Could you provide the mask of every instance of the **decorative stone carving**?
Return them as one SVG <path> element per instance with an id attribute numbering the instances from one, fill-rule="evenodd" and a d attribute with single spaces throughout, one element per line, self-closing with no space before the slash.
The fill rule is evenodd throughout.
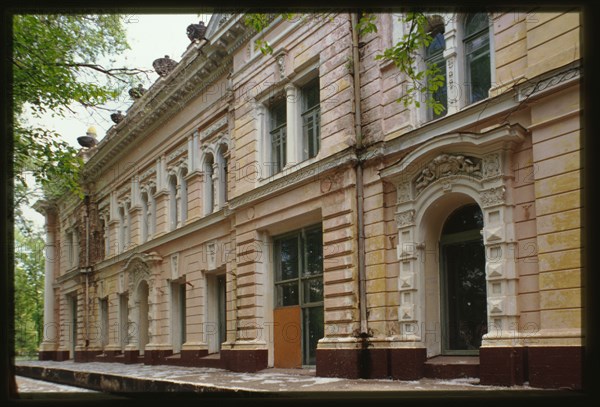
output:
<path id="1" fill-rule="evenodd" d="M 200 139 L 203 139 L 213 134 L 222 127 L 226 125 L 227 123 L 227 117 L 225 116 L 207 128 L 201 131 L 200 134 Z"/>
<path id="2" fill-rule="evenodd" d="M 286 54 L 285 52 L 281 52 L 276 56 L 276 60 L 280 78 L 283 78 L 285 75 L 285 70 Z"/>
<path id="3" fill-rule="evenodd" d="M 175 150 L 168 155 L 168 161 L 172 161 L 176 158 L 180 156 L 188 151 L 187 145 L 185 145 Z"/>
<path id="4" fill-rule="evenodd" d="M 481 178 L 481 160 L 477 158 L 460 155 L 441 154 L 432 160 L 420 173 L 414 181 L 417 193 L 420 193 L 423 189 L 436 180 L 447 176 L 461 174 L 472 176 L 477 178 Z"/>
<path id="5" fill-rule="evenodd" d="M 165 57 L 157 59 L 152 63 L 153 67 L 158 75 L 162 77 L 166 76 L 177 66 L 177 62 L 169 58 L 166 54 Z"/>
<path id="6" fill-rule="evenodd" d="M 482 172 L 483 178 L 488 178 L 500 175 L 500 156 L 497 152 L 492 154 L 489 154 L 483 157 L 482 162 Z"/>
<path id="7" fill-rule="evenodd" d="M 171 256 L 171 280 L 175 280 L 179 278 L 179 269 L 178 265 L 179 255 L 175 254 Z"/>
<path id="8" fill-rule="evenodd" d="M 128 93 L 132 99 L 140 99 L 142 96 L 147 90 L 144 88 L 143 88 L 142 84 L 138 84 L 138 86 L 134 88 L 135 87 L 130 88 L 128 92 Z"/>
<path id="9" fill-rule="evenodd" d="M 221 27 L 223 25 L 231 18 L 232 14 L 224 14 L 221 18 L 218 23 L 218 27 Z"/>
<path id="10" fill-rule="evenodd" d="M 409 210 L 407 211 L 401 212 L 396 214 L 396 218 L 397 226 L 400 227 L 406 226 L 414 223 L 415 210 Z"/>
<path id="11" fill-rule="evenodd" d="M 484 207 L 488 207 L 503 204 L 504 202 L 505 186 L 497 187 L 482 191 L 481 191 L 480 195 L 483 208 Z"/>
<path id="12" fill-rule="evenodd" d="M 156 173 L 156 168 L 154 165 L 147 170 L 140 176 L 140 180 L 144 180 Z"/>
<path id="13" fill-rule="evenodd" d="M 545 79 L 535 82 L 529 82 L 529 81 L 518 90 L 518 98 L 519 102 L 524 100 L 532 96 L 543 93 L 547 89 L 553 88 L 565 82 L 579 79 L 581 75 L 581 66 L 576 66 L 557 73 Z"/>
<path id="14" fill-rule="evenodd" d="M 207 27 L 205 26 L 203 21 L 201 21 L 197 24 L 191 24 L 187 27 L 186 32 L 188 37 L 192 42 L 197 40 L 198 41 L 205 38 L 205 35 Z"/>
<path id="15" fill-rule="evenodd" d="M 397 188 L 397 202 L 398 204 L 406 202 L 410 200 L 411 198 L 411 186 L 409 182 L 404 182 L 400 184 L 399 184 Z"/>
<path id="16" fill-rule="evenodd" d="M 121 111 L 116 112 L 118 113 L 114 113 L 110 115 L 112 121 L 116 124 L 117 124 L 124 120 L 125 116 L 121 113 Z"/>

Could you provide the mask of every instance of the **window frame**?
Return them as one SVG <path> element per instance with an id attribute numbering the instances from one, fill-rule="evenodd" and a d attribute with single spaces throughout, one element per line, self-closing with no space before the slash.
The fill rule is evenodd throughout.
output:
<path id="1" fill-rule="evenodd" d="M 311 274 L 303 275 L 303 271 L 308 263 L 307 259 L 308 255 L 307 250 L 307 234 L 317 230 L 320 232 L 322 246 L 322 224 L 316 224 L 274 237 L 273 239 L 274 273 L 273 283 L 275 288 L 274 293 L 274 307 L 279 308 L 289 306 L 300 306 L 302 309 L 312 307 L 323 306 L 324 302 L 324 298 L 318 301 L 305 301 L 304 283 L 308 281 L 320 278 L 323 286 L 324 265 L 321 265 L 321 272 L 318 274 Z M 297 237 L 297 273 L 296 277 L 283 280 L 277 280 L 281 274 L 281 252 L 280 243 L 291 238 Z M 296 304 L 284 305 L 280 305 L 279 297 L 277 287 L 283 285 L 292 283 L 297 281 L 297 290 L 298 296 Z"/>
<path id="2" fill-rule="evenodd" d="M 270 167 L 269 176 L 272 176 L 283 171 L 284 168 L 287 163 L 287 138 L 288 134 L 287 127 L 288 122 L 287 119 L 287 98 L 278 96 L 276 100 L 269 103 L 268 110 L 268 120 L 269 124 L 268 129 L 269 138 L 270 160 L 269 165 Z M 283 122 L 274 122 L 275 110 L 283 107 Z"/>
<path id="3" fill-rule="evenodd" d="M 320 150 L 321 126 L 320 120 L 321 116 L 320 79 L 317 75 L 306 83 L 300 88 L 301 100 L 300 121 L 301 119 L 302 160 L 304 161 L 316 157 Z M 307 96 L 308 92 L 315 89 L 309 89 L 316 85 L 317 104 L 311 106 L 307 106 L 308 97 Z M 308 119 L 312 119 L 312 126 L 313 134 L 309 139 L 307 128 L 307 123 Z M 311 156 L 310 142 L 311 138 L 314 150 Z"/>
<path id="4" fill-rule="evenodd" d="M 462 37 L 463 62 L 465 79 L 465 84 L 468 84 L 466 95 L 466 102 L 465 106 L 487 99 L 489 96 L 489 90 L 492 87 L 493 71 L 492 67 L 493 57 L 492 39 L 490 37 L 490 16 L 486 13 L 476 13 L 472 14 L 464 14 L 462 24 L 463 39 Z M 473 99 L 473 84 L 471 79 L 472 75 L 469 57 L 474 54 L 478 54 L 473 60 L 483 58 L 487 55 L 489 67 L 489 82 L 488 95 L 480 99 L 476 100 Z M 477 15 L 478 14 L 485 15 L 487 23 L 485 27 L 467 35 L 467 24 L 469 19 Z M 487 50 L 480 53 L 482 46 L 472 51 L 468 51 L 468 44 L 477 40 L 479 38 L 486 38 Z"/>

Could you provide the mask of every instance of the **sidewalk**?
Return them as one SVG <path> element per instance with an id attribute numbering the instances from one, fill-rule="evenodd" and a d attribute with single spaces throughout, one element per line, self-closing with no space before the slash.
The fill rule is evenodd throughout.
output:
<path id="1" fill-rule="evenodd" d="M 479 379 L 471 378 L 444 380 L 424 378 L 414 381 L 351 379 L 316 377 L 314 369 L 266 369 L 256 373 L 238 373 L 216 368 L 182 367 L 159 365 L 152 366 L 140 364 L 129 365 L 117 363 L 92 362 L 86 363 L 43 361 L 20 361 L 15 363 L 17 375 L 23 376 L 112 393 L 185 392 L 227 392 L 239 394 L 278 395 L 284 396 L 289 394 L 335 392 L 345 393 L 376 392 L 452 392 L 461 391 L 483 393 L 491 391 L 505 393 L 524 392 L 528 394 L 539 393 L 556 396 L 562 392 L 534 389 L 527 386 L 500 387 L 478 385 Z"/>

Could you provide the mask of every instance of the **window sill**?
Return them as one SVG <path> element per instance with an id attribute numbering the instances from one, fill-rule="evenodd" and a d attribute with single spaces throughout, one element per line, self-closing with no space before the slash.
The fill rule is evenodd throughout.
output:
<path id="1" fill-rule="evenodd" d="M 276 180 L 278 180 L 296 172 L 320 160 L 321 158 L 321 151 L 315 157 L 308 159 L 296 164 L 292 165 L 287 164 L 280 172 L 269 177 L 265 178 L 258 178 L 256 187 L 260 187 Z"/>

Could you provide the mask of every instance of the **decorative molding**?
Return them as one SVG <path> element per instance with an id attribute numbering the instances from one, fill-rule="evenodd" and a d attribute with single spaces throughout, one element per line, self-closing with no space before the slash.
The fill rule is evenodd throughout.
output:
<path id="1" fill-rule="evenodd" d="M 448 176 L 462 174 L 477 178 L 481 178 L 481 160 L 471 156 L 448 154 L 440 154 L 429 163 L 418 175 L 414 181 L 415 188 L 418 194 L 430 184 L 439 179 Z"/>
<path id="2" fill-rule="evenodd" d="M 414 224 L 415 220 L 415 211 L 416 210 L 413 209 L 405 211 L 396 214 L 396 219 L 397 227 L 402 227 Z"/>
<path id="3" fill-rule="evenodd" d="M 501 174 L 501 159 L 499 153 L 494 153 L 486 155 L 482 158 L 482 162 L 481 169 L 483 178 L 489 178 L 497 176 Z"/>
<path id="4" fill-rule="evenodd" d="M 397 190 L 397 203 L 400 204 L 408 201 L 411 200 L 411 186 L 410 182 L 403 182 L 398 185 Z"/>
<path id="5" fill-rule="evenodd" d="M 582 67 L 579 65 L 574 66 L 572 65 L 568 68 L 555 73 L 551 76 L 545 78 L 534 82 L 529 80 L 517 90 L 517 100 L 520 102 L 532 97 L 541 95 L 564 84 L 578 80 L 581 76 Z"/>
<path id="6" fill-rule="evenodd" d="M 504 198 L 505 190 L 505 186 L 496 187 L 481 191 L 480 194 L 482 206 L 483 208 L 504 204 L 505 200 Z"/>
<path id="7" fill-rule="evenodd" d="M 187 143 L 186 144 L 175 150 L 170 153 L 167 158 L 167 162 L 171 162 L 172 161 L 178 157 L 188 152 L 188 148 Z"/>
<path id="8" fill-rule="evenodd" d="M 139 179 L 141 180 L 145 180 L 156 173 L 156 165 L 152 165 L 150 168 L 140 175 Z"/>
<path id="9" fill-rule="evenodd" d="M 170 261 L 171 275 L 171 279 L 176 281 L 179 277 L 179 254 L 177 253 L 172 255 L 171 256 Z"/>
<path id="10" fill-rule="evenodd" d="M 205 139 L 209 137 L 215 133 L 227 124 L 227 116 L 225 115 L 217 121 L 210 126 L 203 130 L 199 133 L 200 137 L 201 140 Z"/>

